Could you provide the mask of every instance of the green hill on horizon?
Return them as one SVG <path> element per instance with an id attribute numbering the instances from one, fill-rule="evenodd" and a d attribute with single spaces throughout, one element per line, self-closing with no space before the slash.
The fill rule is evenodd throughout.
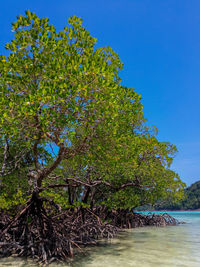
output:
<path id="1" fill-rule="evenodd" d="M 169 203 L 169 202 L 162 205 L 156 205 L 155 208 L 157 210 L 164 210 L 162 209 L 169 210 L 193 210 L 200 209 L 200 181 L 197 181 L 190 186 L 185 189 L 185 199 L 176 203 Z"/>

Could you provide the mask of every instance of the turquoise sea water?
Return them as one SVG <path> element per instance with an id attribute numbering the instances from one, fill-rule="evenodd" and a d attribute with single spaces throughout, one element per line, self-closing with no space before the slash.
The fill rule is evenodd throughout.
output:
<path id="1" fill-rule="evenodd" d="M 60 264 L 56 263 L 50 265 L 51 267 L 60 266 L 66 267 L 70 266 L 77 267 L 136 267 L 172 266 L 189 267 L 200 267 L 200 211 L 179 211 L 175 212 L 167 212 L 179 220 L 187 223 L 176 226 L 160 227 L 147 227 L 132 229 L 119 234 L 118 237 L 108 241 L 101 241 L 99 246 L 87 248 L 85 256 L 81 255 L 70 263 Z M 32 262 L 19 259 L 10 258 L 6 259 L 0 260 L 0 267 L 11 266 L 19 267 L 26 266 L 34 266 Z"/>

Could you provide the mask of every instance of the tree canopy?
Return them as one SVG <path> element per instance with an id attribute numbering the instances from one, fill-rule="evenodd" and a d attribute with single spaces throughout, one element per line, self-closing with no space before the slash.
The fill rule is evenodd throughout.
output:
<path id="1" fill-rule="evenodd" d="M 110 47 L 95 48 L 96 41 L 82 25 L 82 19 L 74 16 L 69 19 L 69 25 L 65 27 L 63 31 L 57 31 L 47 18 L 40 18 L 30 11 L 26 11 L 25 16 L 18 16 L 17 21 L 12 24 L 14 39 L 5 46 L 9 51 L 9 56 L 0 55 L 0 131 L 1 197 L 2 203 L 6 198 L 20 198 L 12 192 L 21 192 L 20 199 L 27 199 L 34 190 L 64 206 L 83 206 L 104 205 L 110 208 L 117 208 L 128 209 L 165 198 L 178 199 L 182 197 L 184 185 L 177 174 L 169 169 L 176 151 L 175 146 L 165 142 L 160 142 L 156 137 L 156 130 L 146 126 L 140 95 L 136 93 L 134 89 L 123 86 L 119 74 L 123 65 L 118 56 Z M 14 181 L 12 190 L 7 186 Z"/>

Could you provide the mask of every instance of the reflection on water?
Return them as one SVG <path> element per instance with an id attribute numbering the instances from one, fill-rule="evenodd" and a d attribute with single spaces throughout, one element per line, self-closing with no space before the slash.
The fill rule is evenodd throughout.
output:
<path id="1" fill-rule="evenodd" d="M 60 266 L 65 267 L 69 266 L 78 267 L 123 267 L 129 267 L 137 266 L 141 267 L 168 266 L 195 267 L 200 266 L 200 212 L 171 212 L 170 214 L 180 220 L 188 223 L 186 224 L 162 228 L 151 227 L 132 229 L 118 235 L 118 237 L 107 242 L 100 241 L 99 246 L 87 248 L 85 257 L 83 254 L 70 263 L 60 264 L 56 263 L 50 265 L 51 267 Z M 35 266 L 29 261 L 24 261 L 21 259 L 15 260 L 12 258 L 0 260 L 0 267 L 10 266 L 21 267 Z"/>

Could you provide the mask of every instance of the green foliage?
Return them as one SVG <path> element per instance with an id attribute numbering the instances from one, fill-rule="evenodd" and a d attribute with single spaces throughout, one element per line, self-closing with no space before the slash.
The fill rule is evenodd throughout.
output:
<path id="1" fill-rule="evenodd" d="M 82 138 L 92 134 L 97 123 L 97 119 L 110 121 L 110 118 L 116 110 L 117 106 L 114 107 L 119 78 L 117 74 L 122 65 L 118 57 L 111 48 L 102 48 L 94 50 L 96 39 L 92 38 L 82 25 L 81 19 L 72 16 L 69 20 L 71 27 L 65 27 L 64 31 L 56 32 L 54 27 L 48 23 L 48 18 L 40 19 L 33 13 L 27 11 L 25 16 L 19 16 L 17 21 L 13 25 L 13 30 L 16 38 L 5 46 L 11 52 L 7 58 L 2 55 L 0 62 L 1 80 L 0 78 L 1 92 L 0 110 L 2 134 L 8 135 L 14 139 L 21 135 L 22 131 L 25 138 L 26 146 L 31 147 L 40 136 L 40 145 L 44 146 L 52 140 L 55 132 L 59 132 L 57 140 L 57 144 L 63 143 L 66 146 L 77 142 L 77 133 Z"/>
<path id="2" fill-rule="evenodd" d="M 28 199 L 27 196 L 25 196 L 24 192 L 20 189 L 19 188 L 17 192 L 13 192 L 12 194 L 4 192 L 1 192 L 0 197 L 0 209 L 10 210 L 20 205 L 21 205 L 25 204 Z M 13 186 L 12 186 L 13 188 L 15 187 Z"/>
<path id="3" fill-rule="evenodd" d="M 122 64 L 117 54 L 109 47 L 95 48 L 96 41 L 82 25 L 82 20 L 74 16 L 69 19 L 69 26 L 58 32 L 47 18 L 40 18 L 30 11 L 26 11 L 26 16 L 18 16 L 17 21 L 12 24 L 15 38 L 5 46 L 10 52 L 8 56 L 0 56 L 0 135 L 2 156 L 1 163 L 5 178 L 2 187 L 2 199 L 6 199 L 5 192 L 6 184 L 14 179 L 4 173 L 12 169 L 7 156 L 6 141 L 14 150 L 14 155 L 18 155 L 24 148 L 29 156 L 29 161 L 19 160 L 24 163 L 23 187 L 17 174 L 17 183 L 11 186 L 12 190 L 22 189 L 24 200 L 32 190 L 40 190 L 42 195 L 51 199 L 63 207 L 87 207 L 96 204 L 105 205 L 109 208 L 119 208 L 130 209 L 142 204 L 153 203 L 159 199 L 174 198 L 181 199 L 184 186 L 177 174 L 169 169 L 177 148 L 169 143 L 159 142 L 156 138 L 157 129 L 151 129 L 146 126 L 141 101 L 141 96 L 132 88 L 128 88 L 120 84 L 119 72 L 122 68 Z M 13 171 L 19 175 L 22 165 Z M 14 156 L 15 162 L 18 157 Z"/>
<path id="4" fill-rule="evenodd" d="M 72 206 L 70 205 L 69 204 L 66 200 L 67 200 L 67 196 L 66 192 L 65 192 L 62 190 L 55 190 L 51 189 L 53 190 L 43 191 L 41 194 L 41 196 L 46 198 L 49 199 L 53 200 L 55 203 L 59 205 L 63 208 L 68 208 Z"/>

